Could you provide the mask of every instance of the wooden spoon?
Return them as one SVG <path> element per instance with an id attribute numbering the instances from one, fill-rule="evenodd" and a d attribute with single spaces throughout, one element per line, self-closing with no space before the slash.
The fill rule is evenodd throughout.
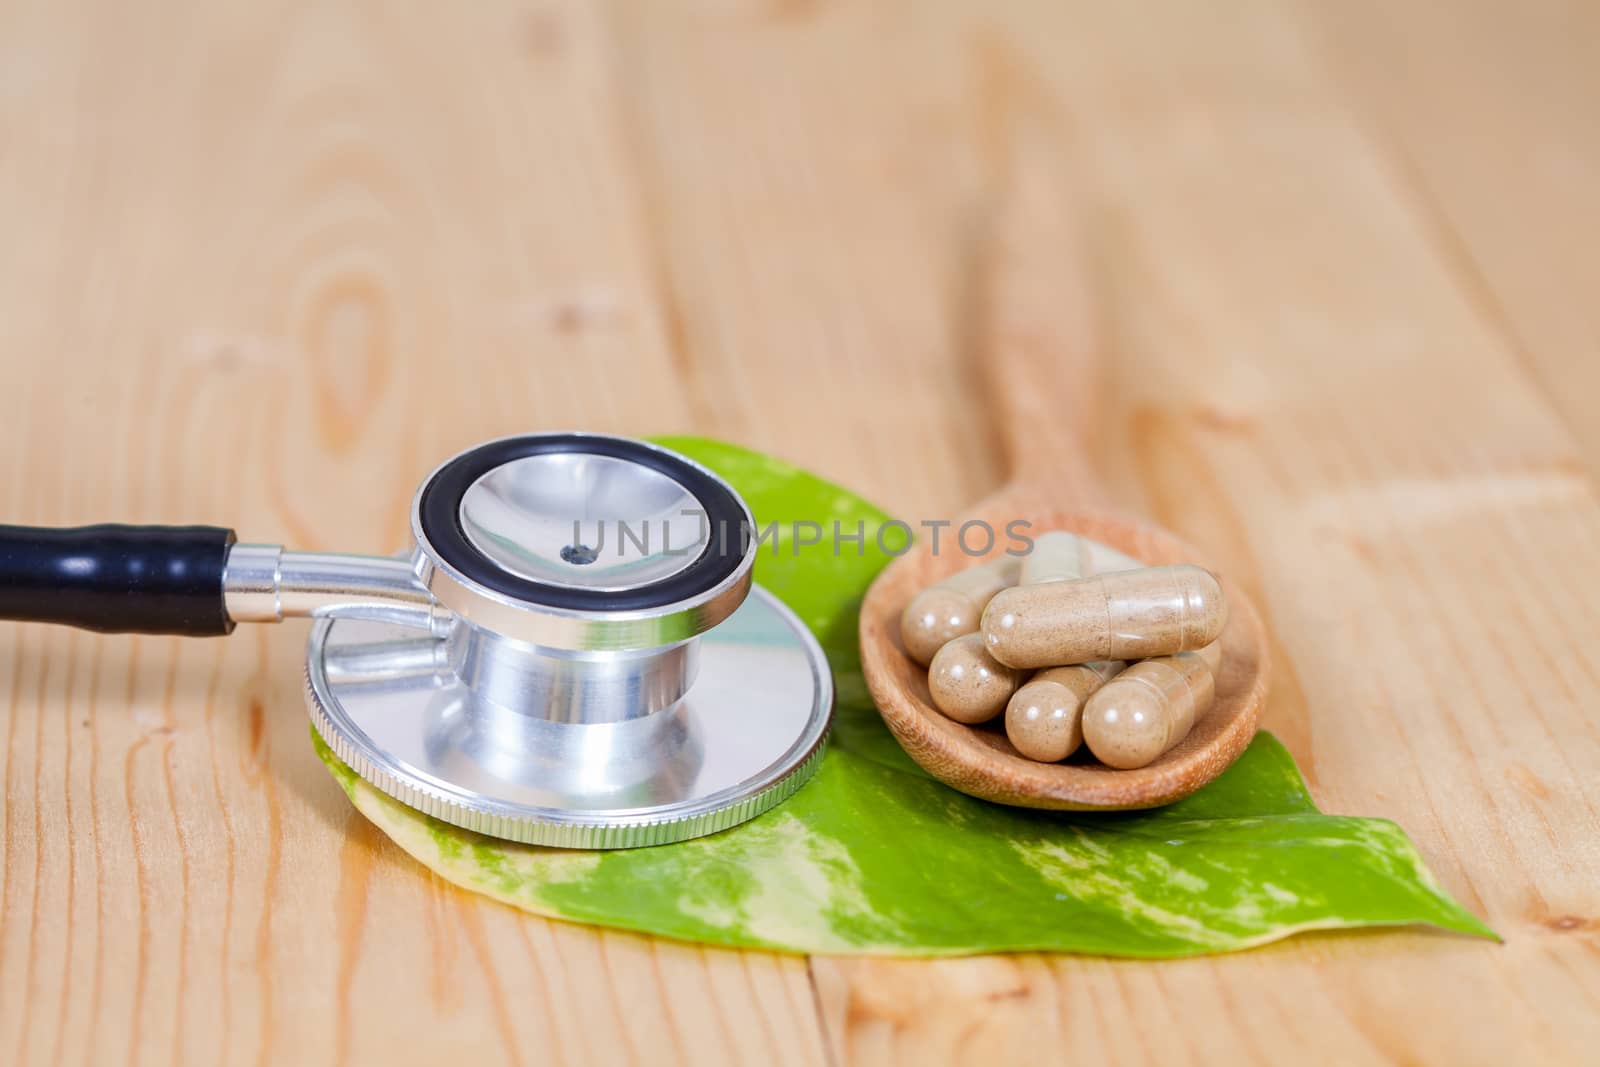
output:
<path id="1" fill-rule="evenodd" d="M 1004 552 L 1006 523 L 1028 519 L 1032 536 L 1053 528 L 1074 531 L 1150 564 L 1207 563 L 1202 553 L 1150 522 L 1109 508 L 1088 461 L 1098 379 L 1091 340 L 1092 302 L 1074 254 L 1081 247 L 1066 210 L 1067 194 L 1041 141 L 1012 140 L 1001 216 L 982 245 L 980 328 L 974 331 L 994 378 L 994 403 L 1013 471 L 1009 484 L 970 510 L 961 521 L 984 520 L 999 534 L 993 556 Z M 951 549 L 948 530 L 939 556 L 924 542 L 890 564 L 873 583 L 862 604 L 859 636 L 865 678 L 883 718 L 907 753 L 939 780 L 974 797 L 1011 805 L 1062 810 L 1144 809 L 1182 799 L 1214 779 L 1241 754 L 1253 736 L 1268 687 L 1266 641 L 1260 618 L 1240 588 L 1220 573 L 1230 608 L 1215 702 L 1182 742 L 1145 768 L 1117 771 L 1091 762 L 1039 763 L 1020 756 L 1005 737 L 1002 718 L 976 728 L 949 720 L 932 706 L 925 669 L 909 658 L 899 640 L 900 613 L 919 590 L 979 560 Z"/>

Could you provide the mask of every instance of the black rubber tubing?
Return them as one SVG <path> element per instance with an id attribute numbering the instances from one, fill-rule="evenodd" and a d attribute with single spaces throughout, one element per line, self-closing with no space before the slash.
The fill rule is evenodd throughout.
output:
<path id="1" fill-rule="evenodd" d="M 143 633 L 200 636 L 226 635 L 235 627 L 224 607 L 223 572 L 235 535 L 231 529 L 209 526 L 146 526 L 104 524 L 70 528 L 50 528 L 0 525 L 0 618 L 62 624 L 105 633 Z"/>

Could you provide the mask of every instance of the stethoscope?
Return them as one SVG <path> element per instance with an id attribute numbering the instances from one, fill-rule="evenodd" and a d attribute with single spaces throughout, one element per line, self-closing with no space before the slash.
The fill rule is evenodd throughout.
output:
<path id="1" fill-rule="evenodd" d="M 290 551 L 279 545 L 237 543 L 232 529 L 204 526 L 0 527 L 0 618 L 61 623 L 106 632 L 222 635 L 241 623 L 313 617 L 305 670 L 306 699 L 314 727 L 333 752 L 375 788 L 428 815 L 481 833 L 535 844 L 589 848 L 631 847 L 681 840 L 725 829 L 773 807 L 800 787 L 817 765 L 831 716 L 833 684 L 817 640 L 788 608 L 750 580 L 758 544 L 748 506 L 722 478 L 680 454 L 642 441 L 595 433 L 512 436 L 463 451 L 434 470 L 416 493 L 411 510 L 412 549 L 406 558 Z"/>

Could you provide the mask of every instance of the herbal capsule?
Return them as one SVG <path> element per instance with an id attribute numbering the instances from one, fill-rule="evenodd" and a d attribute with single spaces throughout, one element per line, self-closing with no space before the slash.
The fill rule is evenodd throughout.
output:
<path id="1" fill-rule="evenodd" d="M 930 664 L 936 652 L 945 644 L 956 637 L 976 631 L 985 605 L 995 593 L 1015 583 L 1019 566 L 1017 558 L 1003 557 L 990 562 L 961 571 L 918 593 L 903 611 L 901 618 L 901 640 L 912 660 L 924 666 Z"/>
<path id="2" fill-rule="evenodd" d="M 1078 579 L 1106 572 L 1140 568 L 1145 566 L 1128 556 L 1100 543 L 1070 532 L 1060 530 L 1047 532 L 1034 539 L 1031 550 L 1022 558 L 1018 584 L 1027 585 L 1041 582 Z"/>
<path id="3" fill-rule="evenodd" d="M 981 633 L 971 633 L 956 638 L 940 648 L 934 657 L 929 671 L 929 688 L 935 706 L 948 717 L 958 722 L 973 724 L 985 722 L 998 715 L 1027 674 L 998 663 L 987 653 Z"/>
<path id="4" fill-rule="evenodd" d="M 1042 583 L 1003 590 L 993 596 L 983 613 L 981 625 L 990 653 L 999 661 L 1018 669 L 1110 660 L 1131 660 L 1168 655 L 1201 647 L 1218 638 L 1226 621 L 1226 605 L 1217 579 L 1207 570 L 1194 565 L 1177 565 L 1118 572 L 1083 579 Z"/>
<path id="5" fill-rule="evenodd" d="M 1008 738 L 1021 755 L 1042 762 L 1054 762 L 1064 759 L 1078 749 L 1082 741 L 1081 719 L 1085 700 L 1125 667 L 1122 662 L 1110 661 L 1047 669 L 1037 673 L 1011 697 L 1006 709 L 1005 726 Z"/>
<path id="6" fill-rule="evenodd" d="M 1127 668 L 1090 697 L 1082 715 L 1082 733 L 1090 750 L 1100 762 L 1117 769 L 1131 769 L 1146 766 L 1181 741 L 1189 732 L 1195 720 L 1209 708 L 1215 696 L 1215 676 L 1220 663 L 1220 641 L 1199 650 L 1146 660 Z"/>

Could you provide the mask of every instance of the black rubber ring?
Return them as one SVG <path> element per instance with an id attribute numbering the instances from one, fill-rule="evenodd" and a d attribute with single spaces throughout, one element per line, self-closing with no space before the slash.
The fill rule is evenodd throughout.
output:
<path id="1" fill-rule="evenodd" d="M 520 601 L 566 610 L 589 611 L 649 610 L 689 599 L 714 589 L 738 569 L 750 531 L 746 529 L 747 514 L 740 500 L 726 486 L 677 455 L 655 449 L 636 441 L 571 434 L 542 434 L 497 441 L 466 452 L 437 471 L 423 489 L 418 509 L 422 532 L 440 559 L 471 581 L 494 592 Z M 711 534 L 708 545 L 690 566 L 660 582 L 622 591 L 591 590 L 550 585 L 513 575 L 479 551 L 467 537 L 460 523 L 460 504 L 467 489 L 486 473 L 506 463 L 526 457 L 553 453 L 568 453 L 611 457 L 651 468 L 682 485 L 705 511 Z"/>

